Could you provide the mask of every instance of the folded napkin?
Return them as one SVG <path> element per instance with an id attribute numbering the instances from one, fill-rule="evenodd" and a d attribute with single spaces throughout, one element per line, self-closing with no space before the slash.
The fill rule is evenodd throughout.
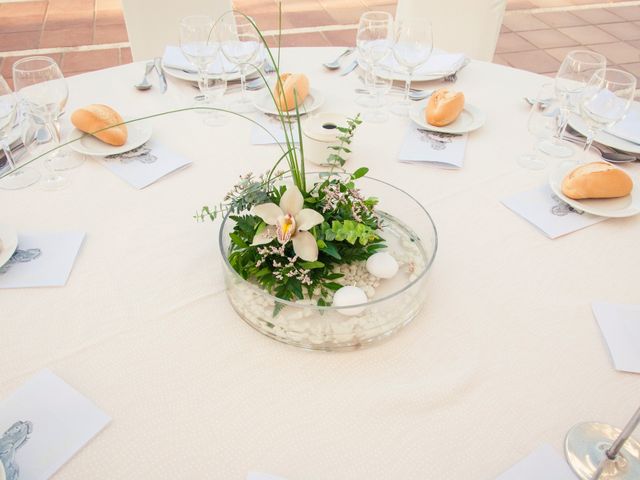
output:
<path id="1" fill-rule="evenodd" d="M 640 373 L 640 338 L 640 305 L 613 304 L 602 302 L 593 302 L 592 309 L 609 349 L 615 368 L 621 371 Z"/>
<path id="2" fill-rule="evenodd" d="M 188 71 L 192 73 L 197 73 L 197 68 L 184 55 L 179 47 L 175 46 L 166 46 L 163 57 L 163 65 L 169 68 L 173 68 Z M 230 73 L 237 72 L 238 70 L 237 66 L 229 61 L 220 53 L 208 69 L 208 73 L 213 74 Z"/>
<path id="3" fill-rule="evenodd" d="M 408 128 L 408 130 L 398 156 L 398 160 L 402 162 L 417 163 L 427 163 L 446 168 L 461 168 L 463 165 L 466 146 L 468 135 L 454 135 L 430 131 L 425 130 L 418 126 L 411 124 Z"/>
<path id="4" fill-rule="evenodd" d="M 434 53 L 429 58 L 426 63 L 418 67 L 414 72 L 413 76 L 423 76 L 441 74 L 444 76 L 457 70 L 463 65 L 466 60 L 466 56 L 461 53 L 456 53 L 452 54 L 446 53 Z M 397 62 L 393 54 L 390 54 L 380 63 L 399 74 L 405 74 L 406 70 Z"/>
<path id="5" fill-rule="evenodd" d="M 624 119 L 618 122 L 613 126 L 606 130 L 608 133 L 633 143 L 640 144 L 640 103 L 634 102 Z"/>

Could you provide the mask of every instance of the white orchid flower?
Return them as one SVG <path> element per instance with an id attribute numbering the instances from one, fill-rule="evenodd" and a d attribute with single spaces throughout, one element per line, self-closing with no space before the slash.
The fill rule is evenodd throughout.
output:
<path id="1" fill-rule="evenodd" d="M 324 221 L 324 217 L 313 209 L 303 208 L 304 199 L 299 189 L 295 186 L 289 186 L 281 198 L 279 206 L 274 203 L 266 203 L 252 207 L 251 213 L 261 218 L 268 225 L 263 231 L 255 235 L 252 246 L 267 244 L 276 238 L 283 245 L 292 240 L 293 248 L 296 255 L 306 261 L 315 261 L 318 257 L 318 247 L 314 236 L 308 230 Z"/>

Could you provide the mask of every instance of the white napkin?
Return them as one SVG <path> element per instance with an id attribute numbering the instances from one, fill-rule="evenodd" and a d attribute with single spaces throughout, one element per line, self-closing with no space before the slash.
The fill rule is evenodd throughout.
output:
<path id="1" fill-rule="evenodd" d="M 111 421 L 110 417 L 82 395 L 49 370 L 44 370 L 32 377 L 7 398 L 0 402 L 0 432 L 5 432 L 13 426 L 14 438 L 19 441 L 28 432 L 26 440 L 15 449 L 15 461 L 19 470 L 19 480 L 44 480 L 50 477 Z"/>
<path id="2" fill-rule="evenodd" d="M 433 53 L 425 63 L 414 70 L 414 76 L 422 76 L 440 74 L 444 76 L 455 71 L 462 66 L 466 59 L 465 55 L 461 53 Z M 390 68 L 396 73 L 405 74 L 405 69 L 396 60 L 393 54 L 389 54 L 380 63 Z"/>
<path id="3" fill-rule="evenodd" d="M 536 450 L 502 474 L 495 478 L 498 480 L 576 480 L 577 478 L 564 458 L 559 455 L 550 445 L 545 444 Z"/>
<path id="4" fill-rule="evenodd" d="M 640 103 L 634 102 L 624 119 L 620 121 L 610 128 L 606 130 L 609 133 L 623 139 L 633 143 L 640 144 Z"/>
<path id="5" fill-rule="evenodd" d="M 76 257 L 85 236 L 84 232 L 61 232 L 56 233 L 18 234 L 18 248 L 9 261 L 0 267 L 0 288 L 16 288 L 58 286 L 65 285 L 72 269 Z"/>
<path id="6" fill-rule="evenodd" d="M 252 125 L 251 134 L 251 144 L 256 145 L 285 144 L 285 137 L 283 128 L 279 118 L 270 115 L 260 114 L 253 119 L 265 128 L 262 128 L 255 124 Z M 298 143 L 298 127 L 296 122 L 291 125 L 293 131 L 294 143 Z"/>
<path id="7" fill-rule="evenodd" d="M 398 160 L 402 162 L 419 163 L 427 163 L 446 168 L 459 168 L 463 166 L 464 158 L 468 135 L 453 135 L 423 130 L 421 127 L 412 124 L 408 127 L 406 135 L 398 155 Z"/>
<path id="8" fill-rule="evenodd" d="M 191 73 L 197 73 L 197 68 L 184 55 L 179 47 L 175 46 L 166 46 L 165 49 L 162 61 L 164 66 L 188 71 Z M 237 66 L 228 61 L 224 55 L 220 54 L 216 58 L 216 59 L 208 68 L 208 72 L 212 74 L 219 74 L 224 72 L 228 73 L 237 72 L 238 70 Z"/>
<path id="9" fill-rule="evenodd" d="M 97 160 L 113 173 L 137 189 L 142 189 L 173 172 L 190 165 L 191 161 L 171 151 L 155 140 L 151 140 L 141 146 L 123 154 L 101 157 Z"/>
<path id="10" fill-rule="evenodd" d="M 597 216 L 575 210 L 556 196 L 547 183 L 539 187 L 512 195 L 501 200 L 504 205 L 538 228 L 551 239 L 570 233 L 605 220 L 606 217 Z"/>
<path id="11" fill-rule="evenodd" d="M 615 368 L 621 371 L 640 373 L 640 305 L 634 305 L 614 304 L 602 302 L 593 302 L 592 309 L 609 349 Z"/>

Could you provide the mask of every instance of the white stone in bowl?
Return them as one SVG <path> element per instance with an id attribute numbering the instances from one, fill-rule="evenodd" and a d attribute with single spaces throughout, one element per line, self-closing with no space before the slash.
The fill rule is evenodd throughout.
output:
<path id="1" fill-rule="evenodd" d="M 378 252 L 369 257 L 366 263 L 366 267 L 368 272 L 376 277 L 386 279 L 392 278 L 397 274 L 399 267 L 398 263 L 394 257 L 388 253 L 384 252 Z"/>
<path id="2" fill-rule="evenodd" d="M 337 307 L 349 307 L 347 306 L 362 304 L 368 302 L 368 298 L 363 289 L 355 286 L 344 286 L 334 293 L 332 306 Z M 356 308 L 341 308 L 337 310 L 341 315 L 352 316 L 358 315 L 363 312 L 365 307 L 358 307 Z"/>

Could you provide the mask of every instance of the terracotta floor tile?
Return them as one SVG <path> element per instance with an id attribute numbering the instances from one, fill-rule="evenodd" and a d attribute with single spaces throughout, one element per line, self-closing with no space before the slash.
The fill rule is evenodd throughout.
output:
<path id="1" fill-rule="evenodd" d="M 628 43 L 636 48 L 640 50 L 640 40 L 633 40 L 626 43 Z"/>
<path id="2" fill-rule="evenodd" d="M 43 1 L 35 1 L 33 2 L 9 3 L 0 4 L 0 33 L 41 30 L 44 17 L 46 11 L 47 3 Z"/>
<path id="3" fill-rule="evenodd" d="M 551 7 L 567 6 L 572 5 L 573 2 L 566 0 L 530 0 L 535 6 L 540 8 Z"/>
<path id="4" fill-rule="evenodd" d="M 508 62 L 499 54 L 495 54 L 492 62 L 498 64 L 508 66 L 510 66 Z"/>
<path id="5" fill-rule="evenodd" d="M 604 55 L 609 61 L 617 64 L 620 63 L 632 63 L 640 61 L 640 50 L 629 44 L 624 42 L 618 42 L 614 43 L 591 45 L 589 48 Z"/>
<path id="6" fill-rule="evenodd" d="M 93 43 L 93 28 L 82 26 L 73 26 L 75 27 L 55 30 L 46 30 L 42 32 L 40 43 L 40 48 L 63 47 L 67 47 L 89 45 Z"/>
<path id="7" fill-rule="evenodd" d="M 558 30 L 562 33 L 572 38 L 582 44 L 592 44 L 612 42 L 616 40 L 616 38 L 595 26 L 591 25 L 581 26 L 561 28 Z"/>
<path id="8" fill-rule="evenodd" d="M 331 24 L 349 25 L 358 24 L 360 16 L 366 11 L 367 11 L 365 7 L 355 7 L 325 7 L 325 11 L 329 14 L 332 19 Z"/>
<path id="9" fill-rule="evenodd" d="M 120 49 L 120 63 L 123 64 L 131 63 L 133 62 L 131 50 L 130 48 L 124 48 Z"/>
<path id="10" fill-rule="evenodd" d="M 503 24 L 502 24 L 500 29 L 500 33 L 507 33 L 511 32 L 511 30 Z"/>
<path id="11" fill-rule="evenodd" d="M 318 10 L 305 11 L 291 12 L 287 12 L 286 16 L 287 20 L 296 28 L 305 27 L 309 27 L 321 25 L 329 25 L 333 23 L 331 16 L 327 12 L 322 9 Z"/>
<path id="12" fill-rule="evenodd" d="M 640 39 L 640 26 L 635 23 L 631 22 L 623 22 L 621 23 L 616 23 L 606 24 L 600 25 L 600 28 L 606 31 L 617 38 L 621 40 L 631 40 Z"/>
<path id="13" fill-rule="evenodd" d="M 575 46 L 579 44 L 573 39 L 556 30 L 549 29 L 545 30 L 538 30 L 526 32 L 521 32 L 518 34 L 537 47 L 545 49 L 548 48 L 564 47 L 569 46 Z"/>
<path id="14" fill-rule="evenodd" d="M 277 15 L 273 15 L 273 13 L 267 11 L 262 13 L 256 12 L 255 14 L 252 10 L 251 15 L 258 26 L 263 30 L 278 30 L 278 20 Z M 289 19 L 285 16 L 283 16 L 282 21 L 282 29 L 287 29 L 294 28 L 294 26 Z"/>
<path id="15" fill-rule="evenodd" d="M 124 16 L 121 10 L 96 10 L 95 15 L 95 25 L 104 25 L 123 24 L 125 23 Z"/>
<path id="16" fill-rule="evenodd" d="M 526 0 L 509 0 L 507 4 L 507 10 L 516 10 L 529 9 L 534 7 L 534 4 L 530 2 L 532 1 Z"/>
<path id="17" fill-rule="evenodd" d="M 27 58 L 24 56 L 17 56 L 13 57 L 5 57 L 5 58 L 2 64 L 2 68 L 1 73 L 3 77 L 7 80 L 12 77 L 12 67 L 14 63 L 20 59 Z M 61 54 L 49 54 L 44 56 L 46 56 L 51 58 L 59 64 L 62 56 Z"/>
<path id="18" fill-rule="evenodd" d="M 356 37 L 357 29 L 350 29 L 349 30 L 329 31 L 321 32 L 324 36 L 329 42 L 332 46 L 355 46 L 356 42 Z"/>
<path id="19" fill-rule="evenodd" d="M 628 7 L 618 7 L 610 10 L 623 19 L 629 21 L 640 20 L 640 6 L 630 6 Z"/>
<path id="20" fill-rule="evenodd" d="M 88 71 L 111 67 L 118 64 L 119 60 L 119 49 L 110 49 L 106 50 L 100 50 L 81 52 L 69 52 L 64 54 L 62 60 L 62 66 L 63 72 L 73 72 Z"/>
<path id="21" fill-rule="evenodd" d="M 541 20 L 530 14 L 526 14 L 516 13 L 518 14 L 504 15 L 503 24 L 512 31 L 516 32 L 543 29 L 549 28 L 549 26 Z"/>
<path id="22" fill-rule="evenodd" d="M 625 64 L 620 67 L 624 70 L 625 70 L 630 73 L 637 77 L 637 79 L 640 79 L 640 62 L 636 62 L 638 63 Z"/>
<path id="23" fill-rule="evenodd" d="M 575 47 L 562 47 L 556 48 L 545 49 L 546 52 L 561 62 L 563 61 L 566 56 L 569 52 L 578 49 Z M 580 46 L 579 49 L 582 50 L 590 50 L 589 48 L 584 46 Z"/>
<path id="24" fill-rule="evenodd" d="M 539 73 L 556 72 L 561 63 L 558 60 L 540 49 L 535 51 L 512 53 L 507 53 L 500 55 L 513 67 Z"/>
<path id="25" fill-rule="evenodd" d="M 619 8 L 613 9 L 610 11 L 605 9 L 599 8 L 594 9 L 582 10 L 574 11 L 573 14 L 590 23 L 594 24 L 613 23 L 621 21 L 625 19 L 612 12 L 616 12 L 620 10 Z"/>
<path id="26" fill-rule="evenodd" d="M 569 27 L 574 26 L 585 25 L 587 22 L 583 19 L 569 12 L 557 11 L 559 12 L 553 12 L 541 13 L 534 15 L 539 19 L 551 27 L 557 28 L 560 27 Z"/>
<path id="27" fill-rule="evenodd" d="M 27 32 L 22 32 L 0 33 L 0 52 L 5 52 L 9 51 L 33 49 L 38 47 L 40 36 L 40 31 L 25 31 Z"/>
<path id="28" fill-rule="evenodd" d="M 110 25 L 95 25 L 93 43 L 98 44 L 128 42 L 128 36 L 126 28 L 124 24 L 114 24 Z"/>
<path id="29" fill-rule="evenodd" d="M 508 33 L 506 34 L 501 34 L 498 40 L 496 49 L 496 53 L 516 52 L 520 51 L 535 50 L 535 46 L 526 40 L 515 33 Z"/>

